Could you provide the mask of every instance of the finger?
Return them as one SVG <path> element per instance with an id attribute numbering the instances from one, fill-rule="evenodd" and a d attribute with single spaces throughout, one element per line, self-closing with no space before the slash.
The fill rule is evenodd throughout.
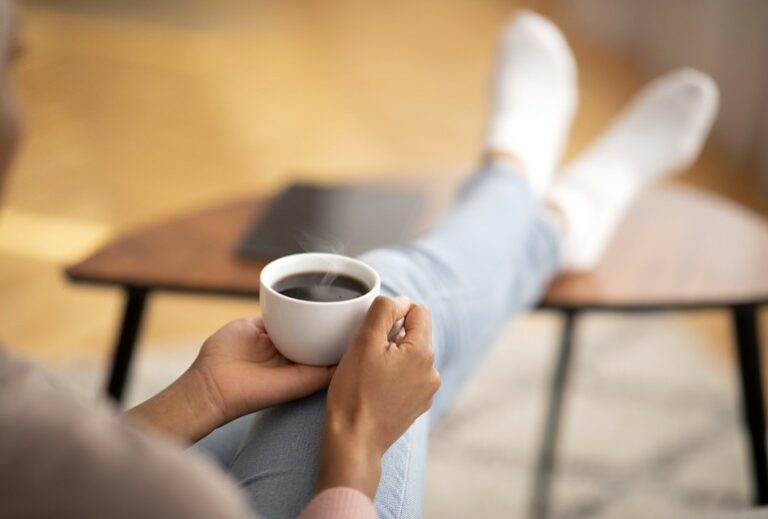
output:
<path id="1" fill-rule="evenodd" d="M 257 317 L 253 316 L 255 317 L 251 317 L 253 323 L 257 330 L 261 332 L 266 334 L 266 329 L 264 325 L 263 320 L 261 317 Z"/>
<path id="2" fill-rule="evenodd" d="M 260 334 L 266 334 L 266 332 L 261 317 L 250 316 L 233 320 L 226 324 L 221 330 L 232 330 L 236 332 L 245 333 L 256 336 Z"/>
<path id="3" fill-rule="evenodd" d="M 323 366 L 313 366 L 293 364 L 273 369 L 270 378 L 270 387 L 271 404 L 283 403 L 310 395 L 328 386 L 335 370 L 331 367 Z"/>
<path id="4" fill-rule="evenodd" d="M 380 296 L 375 299 L 370 308 L 361 329 L 365 333 L 370 333 L 382 337 L 385 341 L 395 322 L 404 317 L 410 306 L 410 300 L 404 296 L 399 296 L 395 298 L 391 298 Z"/>
<path id="5" fill-rule="evenodd" d="M 431 316 L 427 307 L 423 305 L 419 305 L 413 304 L 410 308 L 405 318 L 404 326 L 405 334 L 402 344 L 431 349 L 432 345 L 432 335 Z"/>
<path id="6" fill-rule="evenodd" d="M 401 339 L 405 336 L 404 323 L 405 318 L 399 318 L 395 323 L 389 332 L 387 338 L 388 342 L 394 342 Z"/>

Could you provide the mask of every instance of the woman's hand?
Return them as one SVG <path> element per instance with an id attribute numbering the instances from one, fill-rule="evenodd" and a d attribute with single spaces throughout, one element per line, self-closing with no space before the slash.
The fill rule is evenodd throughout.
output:
<path id="1" fill-rule="evenodd" d="M 208 381 L 226 421 L 281 403 L 307 396 L 327 386 L 330 382 L 334 367 L 297 364 L 288 360 L 277 351 L 269 338 L 260 318 L 246 318 L 230 322 L 205 341 L 191 369 L 199 371 Z"/>
<path id="2" fill-rule="evenodd" d="M 410 304 L 406 297 L 393 299 L 380 297 L 375 300 L 356 338 L 339 363 L 329 388 L 321 464 L 317 485 L 317 492 L 337 486 L 347 486 L 359 489 L 373 498 L 379 481 L 381 457 L 386 450 L 417 418 L 431 407 L 432 399 L 440 384 L 440 377 L 433 365 L 434 355 L 431 342 L 431 321 L 427 307 Z M 405 336 L 391 343 L 387 337 L 394 324 L 403 317 Z"/>
<path id="3" fill-rule="evenodd" d="M 202 438 L 216 428 L 240 416 L 281 403 L 309 395 L 328 385 L 335 368 L 301 365 L 290 362 L 278 352 L 267 335 L 260 318 L 245 318 L 228 323 L 206 340 L 192 366 L 170 386 L 148 401 L 127 412 L 127 415 L 149 424 L 155 428 L 190 443 Z"/>

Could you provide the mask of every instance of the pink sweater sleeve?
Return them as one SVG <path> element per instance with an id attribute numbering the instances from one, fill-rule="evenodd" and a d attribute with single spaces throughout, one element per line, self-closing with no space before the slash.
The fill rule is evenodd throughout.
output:
<path id="1" fill-rule="evenodd" d="M 377 519 L 377 513 L 372 501 L 364 494 L 358 490 L 350 488 L 340 487 L 326 490 L 315 496 L 301 515 L 299 519 Z"/>

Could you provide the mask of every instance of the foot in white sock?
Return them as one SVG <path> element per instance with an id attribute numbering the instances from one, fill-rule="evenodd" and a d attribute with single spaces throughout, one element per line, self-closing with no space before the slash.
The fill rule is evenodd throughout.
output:
<path id="1" fill-rule="evenodd" d="M 560 177 L 554 184 L 548 196 L 548 201 L 561 211 L 565 219 L 565 237 L 563 251 L 563 267 L 569 270 L 588 270 L 595 267 L 618 224 L 636 196 L 662 178 L 690 166 L 699 154 L 717 113 L 719 101 L 718 87 L 709 76 L 692 69 L 680 69 L 652 81 L 634 98 L 605 133 L 584 153 L 567 166 Z"/>
<path id="2" fill-rule="evenodd" d="M 530 11 L 523 11 L 509 21 L 502 33 L 497 60 L 487 146 L 491 153 L 498 152 L 512 155 L 521 162 L 535 192 L 540 195 L 548 188 L 552 174 L 558 163 L 568 136 L 577 98 L 576 65 L 570 50 L 562 34 L 552 22 Z"/>

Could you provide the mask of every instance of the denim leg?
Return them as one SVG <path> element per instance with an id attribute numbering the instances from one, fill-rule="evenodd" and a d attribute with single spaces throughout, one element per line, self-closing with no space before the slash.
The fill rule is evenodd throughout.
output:
<path id="1" fill-rule="evenodd" d="M 423 490 L 429 430 L 455 399 L 463 383 L 482 359 L 509 318 L 535 304 L 558 268 L 560 232 L 531 195 L 527 185 L 516 173 L 497 166 L 488 169 L 472 179 L 458 201 L 431 231 L 413 243 L 404 246 L 373 251 L 360 258 L 377 270 L 382 278 L 382 291 L 389 295 L 403 294 L 429 307 L 432 314 L 436 366 L 441 374 L 442 384 L 433 401 L 432 409 L 389 449 L 382 462 L 382 476 L 375 501 L 380 517 L 407 518 L 420 517 L 423 507 Z"/>
<path id="2" fill-rule="evenodd" d="M 443 385 L 435 398 L 432 410 L 420 418 L 385 454 L 382 460 L 382 476 L 375 501 L 380 516 L 384 518 L 421 517 L 428 434 L 429 428 L 450 404 L 466 378 L 481 359 L 508 318 L 517 312 L 534 304 L 557 268 L 559 233 L 532 196 L 524 179 L 508 167 L 491 165 L 473 177 L 453 206 L 429 232 L 411 244 L 372 251 L 361 257 L 382 275 L 382 292 L 387 295 L 403 294 L 430 307 L 433 319 L 433 341 L 436 353 L 436 364 L 442 375 Z M 254 415 L 240 447 L 230 466 L 230 471 L 246 490 L 255 510 L 270 519 L 295 517 L 311 498 L 319 460 L 325 405 L 325 391 L 309 397 L 269 409 Z"/>
<path id="3" fill-rule="evenodd" d="M 243 442 L 247 430 L 254 415 L 245 415 L 224 425 L 215 430 L 189 448 L 203 453 L 217 462 L 222 469 L 228 470 Z"/>
<path id="4" fill-rule="evenodd" d="M 244 489 L 254 511 L 266 519 L 295 519 L 312 498 L 319 464 L 325 411 L 326 391 L 321 391 L 308 397 L 270 408 L 254 414 L 242 444 L 229 468 L 230 473 Z"/>

